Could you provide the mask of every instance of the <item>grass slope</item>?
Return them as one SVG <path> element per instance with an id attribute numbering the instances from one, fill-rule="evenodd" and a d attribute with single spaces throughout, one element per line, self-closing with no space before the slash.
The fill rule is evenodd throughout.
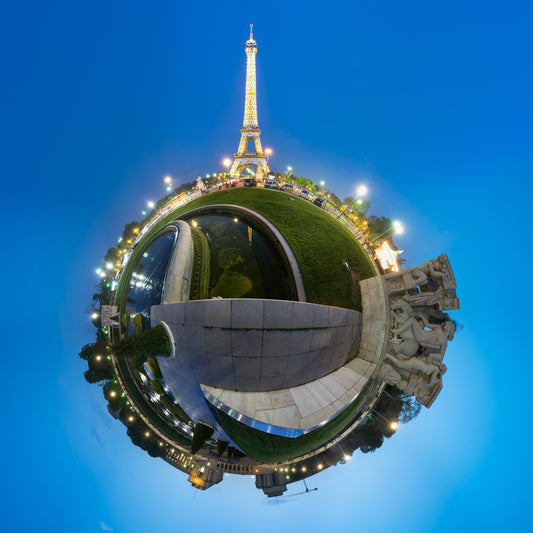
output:
<path id="1" fill-rule="evenodd" d="M 178 216 L 200 206 L 216 204 L 230 204 L 247 207 L 266 217 L 284 236 L 294 253 L 302 273 L 308 302 L 353 309 L 361 311 L 361 303 L 358 281 L 375 276 L 375 271 L 366 254 L 353 235 L 337 221 L 325 212 L 309 202 L 284 192 L 264 189 L 240 188 L 215 192 L 199 198 L 175 210 L 160 221 L 150 231 L 148 235 L 152 235 L 166 224 Z M 115 302 L 120 305 L 127 275 L 126 271 L 117 290 Z M 136 257 L 144 250 L 138 246 L 133 252 L 128 265 L 133 265 Z M 344 267 L 344 261 L 350 266 L 351 273 Z"/>

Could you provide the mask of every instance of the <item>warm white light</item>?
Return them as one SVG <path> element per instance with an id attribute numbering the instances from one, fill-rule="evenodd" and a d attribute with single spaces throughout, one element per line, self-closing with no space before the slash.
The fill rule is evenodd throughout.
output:
<path id="1" fill-rule="evenodd" d="M 357 196 L 364 196 L 367 194 L 368 190 L 366 186 L 365 185 L 361 185 L 357 187 L 356 192 Z"/>
<path id="2" fill-rule="evenodd" d="M 391 427 L 392 430 L 396 430 L 398 426 L 398 422 L 394 421 L 396 422 L 392 422 L 390 427 Z"/>
<path id="3" fill-rule="evenodd" d="M 344 458 L 345 461 L 349 461 L 351 458 L 351 456 L 347 454 L 346 455 L 345 453 Z"/>
<path id="4" fill-rule="evenodd" d="M 94 319 L 98 318 L 98 313 L 94 312 L 93 314 L 92 312 L 91 318 Z"/>
<path id="5" fill-rule="evenodd" d="M 321 186 L 324 186 L 325 185 L 325 181 L 321 180 L 320 183 Z"/>
<path id="6" fill-rule="evenodd" d="M 231 164 L 231 160 L 228 158 L 227 158 L 223 160 L 223 165 L 227 167 L 228 168 L 229 168 Z"/>
<path id="7" fill-rule="evenodd" d="M 102 357 L 101 355 L 98 355 L 94 358 L 98 361 L 100 361 Z"/>
<path id="8" fill-rule="evenodd" d="M 164 179 L 165 183 L 170 184 L 172 179 L 171 177 L 167 175 Z"/>
<path id="9" fill-rule="evenodd" d="M 152 209 L 155 207 L 155 203 L 153 201 L 149 201 L 147 204 L 148 207 Z"/>
<path id="10" fill-rule="evenodd" d="M 198 225 L 196 221 L 192 221 L 192 225 L 195 227 L 197 227 L 197 225 Z"/>
<path id="11" fill-rule="evenodd" d="M 396 272 L 400 269 L 396 258 L 398 254 L 393 251 L 387 241 L 383 241 L 382 245 L 376 249 L 376 253 L 381 264 L 384 269 L 389 269 L 394 272 Z"/>
<path id="12" fill-rule="evenodd" d="M 267 149 L 266 147 L 265 152 L 267 155 L 271 155 L 272 153 L 272 149 L 268 148 Z"/>

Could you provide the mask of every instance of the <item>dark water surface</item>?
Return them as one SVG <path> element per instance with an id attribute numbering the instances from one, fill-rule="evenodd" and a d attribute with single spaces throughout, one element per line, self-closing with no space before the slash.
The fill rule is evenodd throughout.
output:
<path id="1" fill-rule="evenodd" d="M 217 215 L 206 215 L 192 218 L 187 221 L 191 225 L 194 221 L 207 238 L 210 247 L 211 257 L 210 286 L 210 297 L 240 298 L 291 299 L 288 281 L 288 274 L 277 251 L 269 242 L 263 233 L 242 222 L 236 217 Z"/>
<path id="2" fill-rule="evenodd" d="M 167 270 L 178 232 L 173 230 L 159 237 L 147 248 L 143 254 L 137 261 L 131 275 L 126 301 L 126 306 L 128 314 L 132 315 L 140 313 L 146 318 L 146 327 L 150 328 L 150 306 L 161 304 L 162 293 Z"/>

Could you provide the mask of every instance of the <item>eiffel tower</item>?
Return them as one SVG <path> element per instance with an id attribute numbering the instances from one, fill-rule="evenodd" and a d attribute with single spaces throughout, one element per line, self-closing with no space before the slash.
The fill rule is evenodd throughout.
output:
<path id="1" fill-rule="evenodd" d="M 241 137 L 237 153 L 234 154 L 234 160 L 230 170 L 230 176 L 239 176 L 242 170 L 248 166 L 253 166 L 262 170 L 265 174 L 269 171 L 266 156 L 261 147 L 260 135 L 261 131 L 258 126 L 256 92 L 256 75 L 255 56 L 257 52 L 257 46 L 252 33 L 253 24 L 250 24 L 250 37 L 246 44 L 245 50 L 247 57 L 246 86 L 243 127 L 241 130 Z M 249 142 L 254 142 L 255 151 L 251 152 L 247 151 Z"/>

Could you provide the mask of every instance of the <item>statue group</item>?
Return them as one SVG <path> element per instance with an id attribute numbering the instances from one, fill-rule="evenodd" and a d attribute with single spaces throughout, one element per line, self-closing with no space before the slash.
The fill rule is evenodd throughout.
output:
<path id="1" fill-rule="evenodd" d="M 389 300 L 391 323 L 387 348 L 380 374 L 383 380 L 399 388 L 408 395 L 415 395 L 421 404 L 429 408 L 442 388 L 442 377 L 446 370 L 443 358 L 449 341 L 453 339 L 456 327 L 445 310 L 459 309 L 459 301 L 456 295 L 456 283 L 448 257 L 442 254 L 436 259 L 412 268 L 385 275 L 384 281 Z"/>

